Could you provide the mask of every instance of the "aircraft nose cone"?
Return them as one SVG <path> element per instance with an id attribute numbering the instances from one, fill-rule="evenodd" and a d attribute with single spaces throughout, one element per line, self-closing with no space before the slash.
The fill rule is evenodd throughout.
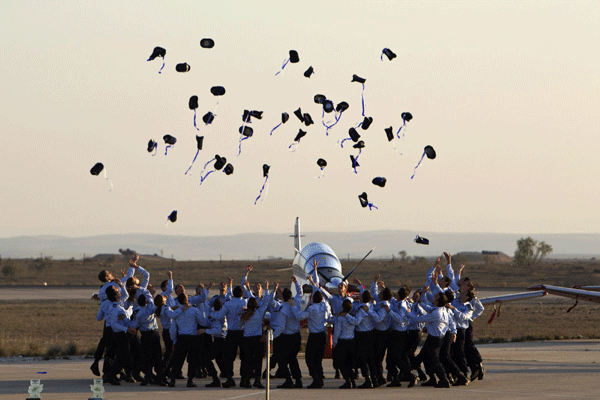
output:
<path id="1" fill-rule="evenodd" d="M 332 277 L 330 281 L 337 289 L 337 287 L 341 282 L 342 284 L 342 279 L 338 277 Z"/>

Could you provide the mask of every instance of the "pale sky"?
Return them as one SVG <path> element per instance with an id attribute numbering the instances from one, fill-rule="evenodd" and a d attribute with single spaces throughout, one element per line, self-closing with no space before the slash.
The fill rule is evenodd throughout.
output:
<path id="1" fill-rule="evenodd" d="M 186 235 L 232 234 L 246 232 L 291 232 L 296 215 L 306 231 L 349 231 L 395 229 L 419 231 L 524 233 L 598 233 L 600 228 L 600 161 L 600 49 L 598 45 L 599 1 L 173 1 L 5 1 L 0 3 L 0 113 L 2 141 L 0 148 L 0 237 L 43 234 L 79 236 L 132 232 Z M 368 131 L 358 130 L 367 145 L 359 158 L 358 174 L 352 172 L 349 155 L 358 151 L 336 143 L 361 120 L 361 84 L 351 82 L 353 73 L 365 78 L 365 113 L 375 119 Z M 319 106 L 312 101 L 317 93 L 351 105 L 326 137 Z M 219 171 L 199 186 L 201 167 L 216 154 L 226 157 L 236 170 L 230 177 Z M 263 119 L 253 122 L 254 136 L 243 142 L 241 156 L 236 156 L 243 109 L 263 110 Z M 188 100 L 193 94 L 199 97 L 198 122 L 205 144 L 189 176 L 184 175 L 196 151 L 195 130 Z M 406 111 L 413 113 L 403 140 L 393 140 L 401 156 L 386 139 L 384 129 L 392 125 L 396 132 Z M 212 125 L 204 126 L 200 116 L 215 109 L 216 100 L 208 90 L 217 84 L 226 88 Z M 261 204 L 253 205 L 263 183 L 262 164 L 270 164 L 269 191 Z M 424 159 L 413 180 L 409 179 L 427 144 L 436 148 L 436 160 Z M 162 60 L 146 61 L 156 45 L 166 48 L 165 69 L 158 75 Z M 300 60 L 275 77 L 290 49 L 298 50 Z M 88 170 L 97 162 L 103 163 L 115 189 L 101 176 L 92 176 Z M 316 123 L 305 128 L 292 113 L 300 106 Z M 379 210 L 362 209 L 357 196 L 364 191 Z M 308 132 L 294 153 L 288 149 L 300 127 Z M 179 140 L 165 157 L 162 136 L 173 135 Z M 398 56 L 392 61 L 380 60 L 382 48 L 391 48 Z M 150 138 L 160 143 L 155 158 L 145 149 Z M 198 43 L 204 37 L 215 39 L 215 48 L 203 50 Z M 329 161 L 323 179 L 319 179 L 318 157 Z M 268 136 L 285 110 L 291 119 Z M 370 182 L 375 176 L 386 176 L 387 186 L 381 189 Z M 190 73 L 176 73 L 176 63 L 190 63 Z M 178 210 L 178 222 L 164 226 L 172 210 Z M 308 80 L 302 73 L 311 65 L 316 73 Z"/>

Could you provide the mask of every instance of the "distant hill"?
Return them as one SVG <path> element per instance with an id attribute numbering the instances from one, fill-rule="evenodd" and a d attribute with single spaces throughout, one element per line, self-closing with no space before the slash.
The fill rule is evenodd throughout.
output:
<path id="1" fill-rule="evenodd" d="M 142 254 L 154 255 L 181 260 L 243 260 L 281 258 L 291 259 L 294 255 L 293 240 L 288 233 L 278 234 L 253 233 L 224 236 L 185 236 L 138 234 L 105 235 L 84 237 L 44 236 L 25 236 L 0 239 L 0 258 L 23 258 L 48 256 L 59 259 L 90 257 L 99 254 L 119 254 L 119 249 L 130 249 Z M 600 234 L 518 234 L 417 232 L 430 240 L 430 246 L 418 245 L 413 241 L 416 232 L 397 231 L 338 232 L 303 232 L 303 244 L 315 241 L 324 242 L 334 250 L 340 259 L 361 258 L 371 249 L 376 247 L 370 258 L 387 259 L 398 256 L 398 252 L 404 250 L 410 256 L 439 256 L 444 250 L 454 254 L 461 252 L 480 253 L 486 251 L 503 253 L 502 257 L 512 257 L 518 239 L 529 236 L 552 245 L 553 253 L 548 257 L 573 258 L 600 258 Z"/>

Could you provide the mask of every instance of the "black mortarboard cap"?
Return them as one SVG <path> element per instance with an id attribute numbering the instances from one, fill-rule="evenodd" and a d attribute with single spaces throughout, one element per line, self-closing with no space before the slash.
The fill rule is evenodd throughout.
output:
<path id="1" fill-rule="evenodd" d="M 157 142 L 152 139 L 150 139 L 148 143 L 147 151 L 150 152 L 154 151 L 157 147 Z"/>
<path id="2" fill-rule="evenodd" d="M 221 96 L 225 94 L 226 92 L 225 88 L 222 86 L 212 86 L 210 90 L 211 94 L 212 94 L 215 96 Z"/>
<path id="3" fill-rule="evenodd" d="M 251 115 L 251 114 L 249 110 L 244 110 L 242 120 L 244 121 L 242 122 L 248 123 L 252 121 L 250 119 Z"/>
<path id="4" fill-rule="evenodd" d="M 165 144 L 172 145 L 174 145 L 175 144 L 177 140 L 176 138 L 172 136 L 167 134 L 168 135 L 163 136 L 163 141 L 164 139 Z"/>
<path id="5" fill-rule="evenodd" d="M 168 220 L 172 222 L 173 223 L 177 221 L 177 211 L 175 210 L 176 211 L 172 211 L 170 215 L 168 216 Z"/>
<path id="6" fill-rule="evenodd" d="M 149 61 L 153 60 L 158 57 L 164 58 L 166 54 L 166 50 L 164 48 L 160 47 L 155 47 L 151 55 L 148 60 Z"/>
<path id="7" fill-rule="evenodd" d="M 436 153 L 432 146 L 428 145 L 424 148 L 424 151 L 426 155 L 429 159 L 435 159 L 436 157 Z"/>
<path id="8" fill-rule="evenodd" d="M 197 144 L 197 148 L 198 150 L 202 150 L 204 136 L 200 136 L 196 135 Z"/>
<path id="9" fill-rule="evenodd" d="M 412 120 L 413 117 L 411 113 L 409 112 L 405 112 L 401 113 L 402 120 L 408 122 Z"/>
<path id="10" fill-rule="evenodd" d="M 429 245 L 429 240 L 426 238 L 420 237 L 422 236 L 417 235 L 415 239 L 413 240 L 418 244 Z"/>
<path id="11" fill-rule="evenodd" d="M 364 84 L 366 81 L 366 79 L 360 77 L 355 74 L 354 74 L 351 82 L 358 82 L 362 84 Z"/>
<path id="12" fill-rule="evenodd" d="M 216 159 L 214 166 L 215 170 L 221 170 L 225 165 L 227 161 L 225 157 L 220 157 L 219 155 L 215 155 L 215 159 Z"/>
<path id="13" fill-rule="evenodd" d="M 191 96 L 189 100 L 189 107 L 192 111 L 193 110 L 198 108 L 198 96 L 194 95 L 195 96 Z"/>
<path id="14" fill-rule="evenodd" d="M 291 63 L 298 63 L 299 61 L 299 56 L 296 50 L 290 50 L 289 53 L 289 59 Z"/>
<path id="15" fill-rule="evenodd" d="M 323 103 L 323 109 L 326 113 L 330 113 L 334 110 L 334 106 L 332 101 L 330 100 L 325 100 Z"/>
<path id="16" fill-rule="evenodd" d="M 352 164 L 352 168 L 355 168 L 360 166 L 357 161 L 357 159 L 353 156 L 355 155 L 350 155 L 350 157 Z"/>
<path id="17" fill-rule="evenodd" d="M 363 123 L 362 123 L 361 127 L 363 130 L 367 130 L 370 126 L 373 121 L 373 118 L 371 117 L 364 117 Z"/>
<path id="18" fill-rule="evenodd" d="M 302 130 L 303 129 L 299 129 L 299 131 L 294 140 L 294 141 L 298 142 L 301 138 L 305 136 L 307 132 Z"/>
<path id="19" fill-rule="evenodd" d="M 385 128 L 385 130 L 388 141 L 392 141 L 394 139 L 393 128 L 390 126 L 389 128 Z"/>
<path id="20" fill-rule="evenodd" d="M 359 139 L 360 138 L 360 134 L 357 132 L 355 128 L 351 127 L 349 130 L 349 135 L 353 142 L 357 142 Z"/>
<path id="21" fill-rule="evenodd" d="M 303 115 L 304 120 L 304 124 L 307 126 L 308 126 L 314 123 L 310 115 L 311 114 L 305 113 Z"/>
<path id="22" fill-rule="evenodd" d="M 390 61 L 395 58 L 396 58 L 396 54 L 388 48 L 384 48 L 382 52 L 385 54 Z"/>
<path id="23" fill-rule="evenodd" d="M 188 72 L 191 68 L 189 64 L 185 63 L 179 63 L 181 64 L 177 64 L 175 68 L 177 72 L 183 73 Z"/>
<path id="24" fill-rule="evenodd" d="M 303 116 L 300 106 L 294 113 L 301 122 L 304 122 L 304 114 Z"/>
<path id="25" fill-rule="evenodd" d="M 365 208 L 368 206 L 369 202 L 368 201 L 367 194 L 365 191 L 358 196 L 360 203 L 363 208 Z"/>
<path id="26" fill-rule="evenodd" d="M 202 117 L 203 122 L 206 124 L 211 124 L 214 120 L 215 116 L 216 115 L 209 111 Z"/>
<path id="27" fill-rule="evenodd" d="M 230 175 L 234 172 L 234 168 L 231 163 L 228 163 L 223 170 L 223 171 L 226 175 Z"/>
<path id="28" fill-rule="evenodd" d="M 104 168 L 104 166 L 101 162 L 97 163 L 91 168 L 90 173 L 95 176 L 99 175 L 102 171 Z"/>
<path id="29" fill-rule="evenodd" d="M 251 117 L 253 117 L 257 119 L 262 119 L 262 117 L 263 111 L 251 110 L 250 113 Z"/>
<path id="30" fill-rule="evenodd" d="M 270 166 L 266 164 L 263 164 L 262 169 L 263 167 L 263 177 L 267 177 L 267 176 L 269 172 Z"/>
<path id="31" fill-rule="evenodd" d="M 307 78 L 311 78 L 310 77 L 314 72 L 314 70 L 312 66 L 311 66 L 304 72 L 304 76 Z"/>
<path id="32" fill-rule="evenodd" d="M 321 94 L 318 94 L 314 96 L 314 102 L 317 104 L 323 104 L 326 100 L 326 96 L 325 96 Z"/>
<path id="33" fill-rule="evenodd" d="M 336 111 L 338 112 L 342 112 L 348 109 L 349 108 L 349 104 L 347 102 L 341 101 L 343 102 L 338 103 L 336 107 Z"/>
<path id="34" fill-rule="evenodd" d="M 322 168 L 326 167 L 327 165 L 327 161 L 325 159 L 321 158 L 320 157 L 317 161 L 317 165 Z"/>
<path id="35" fill-rule="evenodd" d="M 282 123 L 285 124 L 289 119 L 289 114 L 287 112 L 283 112 L 282 115 Z"/>
<path id="36" fill-rule="evenodd" d="M 363 140 L 359 140 L 354 146 L 353 144 L 353 148 L 360 149 L 361 149 L 365 147 L 365 144 Z"/>
<path id="37" fill-rule="evenodd" d="M 214 40 L 209 38 L 204 38 L 200 40 L 200 46 L 203 48 L 213 48 L 214 46 Z"/>
<path id="38" fill-rule="evenodd" d="M 247 126 L 244 126 L 239 128 L 239 133 L 247 137 L 251 137 L 253 134 L 253 130 L 251 127 Z M 242 129 L 243 127 L 243 131 Z"/>
<path id="39" fill-rule="evenodd" d="M 387 181 L 385 177 L 377 177 L 372 180 L 372 182 L 373 184 L 383 188 L 385 185 Z"/>

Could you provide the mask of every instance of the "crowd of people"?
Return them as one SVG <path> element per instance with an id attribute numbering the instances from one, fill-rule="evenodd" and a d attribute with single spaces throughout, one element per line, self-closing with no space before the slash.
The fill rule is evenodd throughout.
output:
<path id="1" fill-rule="evenodd" d="M 324 387 L 323 359 L 329 344 L 336 379 L 344 379 L 341 389 L 386 387 L 400 387 L 404 381 L 410 389 L 420 380 L 422 386 L 441 388 L 464 385 L 485 375 L 481 357 L 474 343 L 472 321 L 483 312 L 483 307 L 475 295 L 473 283 L 466 277 L 461 277 L 463 266 L 455 274 L 449 253 L 444 253 L 446 264 L 445 275 L 440 259 L 426 272 L 426 285 L 413 292 L 406 284 L 394 292 L 375 276 L 369 290 L 356 278 L 357 293 L 350 294 L 348 281 L 340 282 L 337 294 L 331 294 L 320 285 L 316 266 L 303 286 L 292 276 L 292 288 L 280 288 L 276 282 L 270 290 L 268 281 L 251 285 L 248 277 L 253 268 L 248 265 L 239 285 L 234 287 L 232 277 L 219 285 L 219 294 L 210 297 L 209 292 L 216 284 L 198 285 L 193 295 L 188 295 L 183 284 L 174 285 L 170 270 L 157 291 L 149 282 L 149 272 L 137 264 L 139 256 L 134 256 L 122 278 L 116 278 L 107 270 L 100 271 L 99 279 L 104 283 L 97 296 L 100 306 L 96 319 L 106 323 L 90 369 L 96 376 L 102 375 L 105 383 L 120 385 L 122 381 L 173 387 L 178 379 L 185 379 L 181 371 L 187 358 L 187 387 L 197 387 L 194 378 L 212 378 L 205 387 L 236 387 L 234 362 L 240 354 L 239 386 L 245 388 L 264 388 L 262 381 L 272 371 L 262 370 L 266 349 L 266 331 L 272 330 L 272 356 L 269 364 L 276 372 L 272 377 L 284 380 L 277 388 L 303 388 L 298 356 L 301 346 L 301 322 L 306 321 L 308 336 L 305 347 L 305 360 L 312 382 L 305 387 L 311 389 Z M 362 375 L 364 382 L 358 386 L 356 380 Z M 427 337 L 419 351 L 424 332 Z M 162 346 L 158 320 L 162 328 Z M 99 365 L 103 358 L 102 372 Z"/>

